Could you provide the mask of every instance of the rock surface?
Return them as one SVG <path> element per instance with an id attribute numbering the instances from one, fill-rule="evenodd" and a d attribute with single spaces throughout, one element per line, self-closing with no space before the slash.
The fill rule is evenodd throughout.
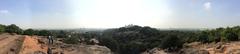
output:
<path id="1" fill-rule="evenodd" d="M 190 44 L 185 44 L 185 47 L 180 50 L 176 52 L 166 52 L 163 50 L 159 48 L 155 48 L 142 53 L 143 54 L 240 54 L 240 41 L 235 41 L 237 42 L 231 42 L 225 43 L 221 42 L 217 43 L 213 43 L 203 44 L 198 42 L 188 43 Z"/>
<path id="2" fill-rule="evenodd" d="M 48 39 L 45 37 L 35 36 L 19 35 L 2 34 L 0 34 L 0 54 L 47 54 L 48 50 L 48 48 L 50 48 L 52 49 L 52 53 L 55 54 L 112 54 L 111 50 L 108 48 L 104 46 L 94 45 L 75 44 L 66 44 L 60 41 L 55 40 L 53 45 L 48 45 Z"/>

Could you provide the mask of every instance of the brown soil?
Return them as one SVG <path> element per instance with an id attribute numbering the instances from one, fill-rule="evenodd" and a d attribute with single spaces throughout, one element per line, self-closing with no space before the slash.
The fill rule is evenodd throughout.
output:
<path id="1" fill-rule="evenodd" d="M 19 54 L 31 54 L 41 52 L 47 53 L 48 46 L 44 44 L 40 44 L 39 45 L 38 40 L 36 36 L 25 36 L 25 37 L 21 50 Z"/>
<path id="2" fill-rule="evenodd" d="M 20 41 L 24 38 L 22 36 L 18 35 L 7 35 L 3 34 L 1 35 L 0 36 L 0 47 L 1 51 L 0 49 L 0 54 L 18 54 L 18 53 L 20 49 L 21 44 L 19 44 L 23 41 Z"/>

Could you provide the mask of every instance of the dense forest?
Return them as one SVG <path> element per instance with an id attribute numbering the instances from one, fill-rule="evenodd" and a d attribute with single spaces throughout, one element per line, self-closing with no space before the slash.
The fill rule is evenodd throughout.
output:
<path id="1" fill-rule="evenodd" d="M 64 38 L 64 42 L 70 44 L 75 44 L 82 43 L 91 44 L 91 42 L 89 41 L 86 40 L 88 40 L 92 38 L 96 38 L 100 42 L 99 45 L 101 45 L 105 46 L 109 48 L 116 54 L 138 54 L 147 50 L 149 50 L 155 47 L 161 48 L 166 50 L 167 51 L 176 51 L 182 48 L 184 43 L 198 42 L 205 43 L 210 43 L 225 42 L 236 41 L 240 40 L 239 35 L 240 37 L 240 26 L 229 27 L 212 29 L 204 30 L 200 30 L 194 31 L 196 30 L 191 31 L 177 30 L 164 30 L 148 27 L 150 26 L 148 26 L 128 25 L 123 27 L 110 29 L 105 30 L 101 32 L 94 31 L 90 32 L 82 33 L 77 33 L 69 31 L 59 30 L 44 30 L 28 29 L 24 30 L 20 28 L 14 24 L 8 25 L 2 25 L 1 23 L 0 28 L 0 33 L 8 33 L 15 34 L 28 35 L 33 36 L 31 35 L 46 36 L 51 35 L 55 37 L 56 38 Z M 83 39 L 83 37 L 86 41 L 82 42 L 77 41 Z"/>

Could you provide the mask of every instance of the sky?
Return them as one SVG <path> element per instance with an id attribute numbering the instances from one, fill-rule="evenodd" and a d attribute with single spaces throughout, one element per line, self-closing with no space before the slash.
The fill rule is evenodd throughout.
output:
<path id="1" fill-rule="evenodd" d="M 131 24 L 143 26 L 148 26 L 156 28 L 215 28 L 220 27 L 235 26 L 240 25 L 240 4 L 238 0 L 0 0 L 0 24 L 4 24 L 7 25 L 11 24 L 15 24 L 23 28 L 45 28 L 49 29 L 64 28 L 116 28 Z"/>

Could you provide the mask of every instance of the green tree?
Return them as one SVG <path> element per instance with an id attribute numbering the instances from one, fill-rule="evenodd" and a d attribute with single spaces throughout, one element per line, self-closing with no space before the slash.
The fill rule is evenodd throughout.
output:
<path id="1" fill-rule="evenodd" d="M 46 30 L 40 30 L 38 33 L 39 36 L 47 36 L 52 35 L 50 31 Z"/>
<path id="2" fill-rule="evenodd" d="M 7 32 L 10 33 L 14 33 L 21 34 L 22 33 L 22 29 L 15 25 L 16 24 L 12 24 L 8 26 L 5 28 L 6 33 Z"/>
<path id="3" fill-rule="evenodd" d="M 30 35 L 31 36 L 35 34 L 35 31 L 32 29 L 28 29 L 24 31 L 23 34 L 26 35 Z"/>
<path id="4" fill-rule="evenodd" d="M 69 37 L 63 40 L 65 41 L 62 42 L 69 44 L 77 44 L 79 41 L 78 42 L 79 38 L 78 37 L 72 36 L 73 37 Z"/>
<path id="5" fill-rule="evenodd" d="M 0 33 L 3 33 L 5 31 L 5 27 L 7 26 L 0 24 Z"/>
<path id="6" fill-rule="evenodd" d="M 234 33 L 230 32 L 232 33 L 227 33 L 226 36 L 227 40 L 230 41 L 237 41 L 238 39 L 238 35 Z"/>
<path id="7" fill-rule="evenodd" d="M 205 43 L 210 42 L 209 40 L 209 36 L 208 36 L 207 32 L 203 31 L 200 35 L 199 33 L 198 41 Z"/>
<path id="8" fill-rule="evenodd" d="M 174 51 L 177 50 L 182 47 L 183 44 L 179 38 L 175 35 L 171 35 L 166 37 L 162 40 L 160 47 L 164 49 L 166 49 L 170 51 Z"/>
<path id="9" fill-rule="evenodd" d="M 58 32 L 57 37 L 58 38 L 67 38 L 67 32 L 62 30 Z"/>
<path id="10" fill-rule="evenodd" d="M 120 49 L 118 48 L 119 46 L 118 42 L 111 37 L 101 37 L 99 41 L 100 43 L 100 45 L 104 45 L 109 48 L 112 50 L 110 51 L 116 52 Z"/>

